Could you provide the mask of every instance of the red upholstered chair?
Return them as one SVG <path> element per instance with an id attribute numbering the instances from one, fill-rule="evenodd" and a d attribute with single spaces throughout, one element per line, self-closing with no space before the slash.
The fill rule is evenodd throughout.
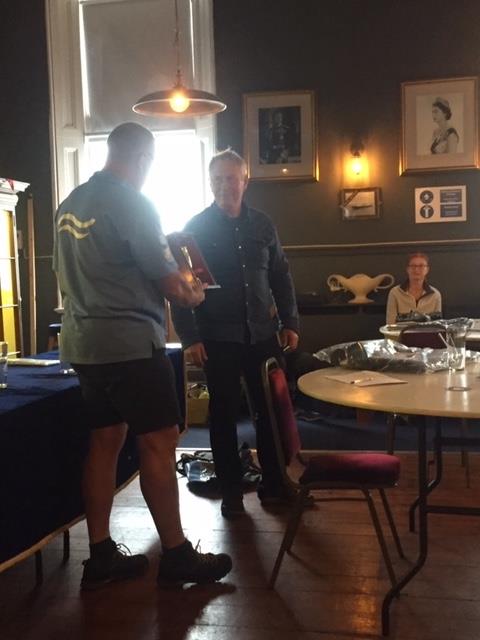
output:
<path id="1" fill-rule="evenodd" d="M 406 346 L 413 347 L 440 349 L 444 349 L 446 340 L 446 329 L 438 327 L 416 327 L 406 327 L 400 331 L 399 341 Z"/>
<path id="2" fill-rule="evenodd" d="M 285 552 L 290 552 L 303 512 L 309 502 L 309 497 L 312 493 L 316 501 L 349 500 L 367 502 L 379 544 L 392 585 L 396 583 L 396 578 L 375 505 L 371 495 L 371 490 L 378 490 L 399 555 L 404 558 L 401 545 L 384 489 L 394 487 L 398 480 L 400 468 L 400 460 L 395 456 L 379 453 L 328 453 L 312 456 L 305 461 L 300 454 L 301 442 L 284 372 L 273 357 L 264 362 L 262 375 L 265 394 L 274 437 L 276 452 L 285 483 L 295 497 L 292 510 L 270 579 L 269 586 L 274 587 Z M 357 490 L 364 496 L 360 497 L 319 497 L 317 492 L 326 490 Z M 299 480 L 293 480 L 287 469 L 296 458 L 304 465 L 304 470 Z"/>

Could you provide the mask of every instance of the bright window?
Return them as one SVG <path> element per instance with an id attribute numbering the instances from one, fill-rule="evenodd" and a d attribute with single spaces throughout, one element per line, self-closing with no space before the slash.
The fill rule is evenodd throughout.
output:
<path id="1" fill-rule="evenodd" d="M 203 178 L 202 148 L 198 137 L 194 131 L 182 130 L 184 131 L 160 132 L 154 133 L 156 143 L 155 150 L 155 158 L 142 192 L 153 201 L 161 217 L 163 232 L 168 233 L 181 230 L 189 219 L 205 207 L 205 194 Z M 90 173 L 100 170 L 104 165 L 107 153 L 106 136 L 92 136 L 87 138 L 87 161 Z"/>
<path id="2" fill-rule="evenodd" d="M 165 231 L 182 228 L 185 222 L 209 202 L 206 166 L 215 149 L 215 120 L 213 116 L 189 119 L 149 118 L 133 113 L 132 106 L 140 96 L 155 90 L 171 88 L 175 80 L 176 59 L 173 44 L 174 20 L 174 3 L 161 0 L 46 0 L 50 73 L 52 152 L 54 183 L 54 206 L 62 201 L 76 185 L 86 180 L 93 171 L 103 166 L 106 151 L 105 139 L 114 127 L 126 121 L 138 122 L 148 127 L 157 138 L 157 158 L 144 190 L 154 201 L 160 213 Z M 213 0 L 178 0 L 183 79 L 188 87 L 215 92 L 213 37 Z"/>

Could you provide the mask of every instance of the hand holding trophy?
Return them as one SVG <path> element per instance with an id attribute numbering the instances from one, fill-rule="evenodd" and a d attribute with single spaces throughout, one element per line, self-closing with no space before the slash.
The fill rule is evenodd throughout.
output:
<path id="1" fill-rule="evenodd" d="M 175 232 L 167 236 L 170 249 L 178 265 L 181 272 L 194 287 L 197 280 L 203 289 L 214 288 L 219 288 L 194 238 L 192 234 Z"/>

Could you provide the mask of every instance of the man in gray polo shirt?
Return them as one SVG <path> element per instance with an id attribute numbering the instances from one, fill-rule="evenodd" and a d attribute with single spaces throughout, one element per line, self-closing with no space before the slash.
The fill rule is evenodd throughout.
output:
<path id="1" fill-rule="evenodd" d="M 57 274 L 65 308 L 61 334 L 62 357 L 70 362 L 78 374 L 82 390 L 91 418 L 90 446 L 84 469 L 83 489 L 90 544 L 90 558 L 86 561 L 81 586 L 90 591 L 113 581 L 140 576 L 145 572 L 149 562 L 144 554 L 128 555 L 110 537 L 109 522 L 114 493 L 117 462 L 128 428 L 136 435 L 140 460 L 140 485 L 162 542 L 163 551 L 158 570 L 158 582 L 210 582 L 224 577 L 231 570 L 231 558 L 225 554 L 203 554 L 196 551 L 184 535 L 180 519 L 175 464 L 175 450 L 178 440 L 179 412 L 172 369 L 165 352 L 164 297 L 184 307 L 195 307 L 204 300 L 203 286 L 197 281 L 191 283 L 179 272 L 163 234 L 158 214 L 150 201 L 140 193 L 154 155 L 154 138 L 148 130 L 134 123 L 124 123 L 111 132 L 108 141 L 108 157 L 104 169 L 74 190 L 60 206 L 55 217 L 54 269 Z"/>

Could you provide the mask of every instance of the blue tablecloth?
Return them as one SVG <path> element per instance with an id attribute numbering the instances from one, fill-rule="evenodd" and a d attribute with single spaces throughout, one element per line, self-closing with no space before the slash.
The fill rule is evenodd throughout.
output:
<path id="1" fill-rule="evenodd" d="M 83 514 L 83 503 L 81 493 L 81 478 L 83 462 L 88 446 L 87 418 L 77 377 L 60 374 L 59 364 L 50 367 L 30 367 L 10 366 L 8 372 L 8 388 L 0 391 L 0 564 L 29 549 L 50 533 L 59 529 Z M 122 484 L 139 468 L 134 438 L 129 436 L 119 458 L 117 486 Z M 168 349 L 175 370 L 180 399 L 184 402 L 183 381 L 183 363 L 181 349 Z M 58 352 L 50 352 L 37 357 L 58 358 Z"/>
<path id="2" fill-rule="evenodd" d="M 76 376 L 62 374 L 58 363 L 47 367 L 13 366 L 8 366 L 8 388 L 0 390 L 0 430 L 3 424 L 2 418 L 10 412 L 38 402 L 55 394 L 78 387 L 78 380 Z M 39 358 L 50 360 L 58 359 L 58 352 L 51 352 L 39 354 Z"/>

